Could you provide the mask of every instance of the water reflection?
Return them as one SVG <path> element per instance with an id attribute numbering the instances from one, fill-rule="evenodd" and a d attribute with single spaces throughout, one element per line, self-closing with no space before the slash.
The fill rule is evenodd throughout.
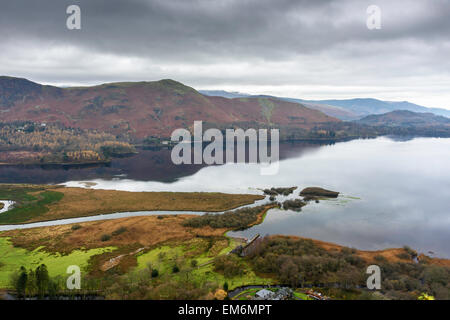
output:
<path id="1" fill-rule="evenodd" d="M 249 192 L 260 193 L 259 188 L 290 186 L 297 186 L 301 189 L 310 186 L 318 186 L 342 192 L 344 196 L 334 201 L 322 201 L 318 204 L 312 203 L 299 212 L 271 210 L 263 224 L 238 234 L 249 237 L 256 233 L 265 234 L 291 234 L 328 241 L 367 250 L 374 250 L 408 245 L 422 252 L 434 251 L 437 256 L 450 258 L 450 208 L 448 204 L 450 197 L 450 139 L 420 138 L 399 142 L 386 138 L 379 138 L 372 140 L 359 140 L 303 149 L 296 155 L 295 151 L 280 162 L 279 174 L 272 176 L 261 176 L 258 164 L 231 164 L 203 168 L 194 174 L 169 183 L 153 181 L 135 181 L 127 179 L 109 180 L 95 180 L 98 184 L 95 188 L 143 191 L 159 190 L 180 191 L 219 191 L 233 193 Z M 68 185 L 77 185 L 76 181 Z"/>
<path id="2" fill-rule="evenodd" d="M 55 184 L 70 181 L 103 179 L 108 180 L 125 178 L 130 180 L 145 181 L 173 182 L 180 178 L 193 175 L 206 165 L 202 164 L 198 165 L 176 165 L 172 163 L 170 155 L 171 151 L 166 148 L 154 148 L 152 149 L 140 149 L 138 154 L 129 157 L 113 159 L 110 164 L 90 165 L 77 165 L 73 166 L 67 165 L 44 165 L 12 166 L 0 166 L 0 183 L 7 183 Z M 332 142 L 297 142 L 295 143 L 285 143 L 280 145 L 280 159 L 298 156 L 305 153 L 309 150 L 316 149 L 325 144 L 329 144 Z"/>
<path id="3" fill-rule="evenodd" d="M 104 178 L 96 171 L 92 175 L 79 178 L 70 170 L 66 176 L 70 186 L 81 186 L 80 181 L 90 180 L 98 184 L 94 188 L 140 191 L 219 191 L 233 193 L 249 192 L 260 193 L 259 188 L 297 186 L 296 196 L 303 187 L 318 186 L 342 192 L 344 196 L 332 201 L 322 201 L 318 204 L 312 203 L 299 212 L 271 210 L 263 224 L 237 234 L 249 237 L 254 234 L 290 234 L 333 242 L 362 249 L 373 250 L 408 245 L 422 252 L 434 251 L 437 256 L 450 258 L 450 180 L 450 139 L 418 138 L 399 142 L 387 137 L 369 140 L 355 140 L 336 144 L 316 145 L 309 143 L 280 145 L 280 173 L 273 176 L 260 176 L 259 164 L 232 164 L 204 167 L 200 166 L 172 167 L 167 159 L 168 151 L 148 151 L 129 159 L 119 159 L 114 161 L 108 169 L 98 168 L 94 170 L 116 170 L 117 174 L 126 174 L 126 177 Z M 62 181 L 63 176 L 58 176 L 58 182 Z M 14 177 L 7 175 L 12 183 Z"/>

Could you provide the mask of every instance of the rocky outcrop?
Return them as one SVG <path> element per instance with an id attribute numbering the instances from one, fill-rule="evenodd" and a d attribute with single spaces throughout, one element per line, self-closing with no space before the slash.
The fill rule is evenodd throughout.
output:
<path id="1" fill-rule="evenodd" d="M 264 189 L 263 191 L 265 194 L 273 196 L 282 195 L 286 196 L 293 193 L 293 191 L 297 189 L 297 187 L 290 187 L 282 188 L 284 187 L 276 188 L 272 187 L 271 189 Z"/>
<path id="2" fill-rule="evenodd" d="M 304 200 L 314 200 L 322 198 L 337 198 L 339 194 L 339 192 L 337 192 L 325 189 L 318 187 L 310 187 L 303 189 L 300 193 L 300 195 L 304 197 Z"/>
<path id="3" fill-rule="evenodd" d="M 287 210 L 300 211 L 302 207 L 303 207 L 308 204 L 307 203 L 299 199 L 294 199 L 296 200 L 288 200 L 284 201 L 282 205 L 283 209 Z"/>

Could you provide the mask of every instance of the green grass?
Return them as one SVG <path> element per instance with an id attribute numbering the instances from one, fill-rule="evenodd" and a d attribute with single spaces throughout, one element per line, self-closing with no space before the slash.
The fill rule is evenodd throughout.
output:
<path id="1" fill-rule="evenodd" d="M 297 291 L 294 291 L 294 297 L 295 297 L 302 300 L 314 300 L 305 294 L 305 293 Z"/>
<path id="2" fill-rule="evenodd" d="M 0 185 L 0 199 L 5 200 L 11 200 L 20 202 L 23 201 L 29 201 L 34 199 L 35 198 L 27 193 L 32 192 L 43 190 L 45 190 L 43 188 L 39 188 L 31 186 L 19 185 Z"/>
<path id="3" fill-rule="evenodd" d="M 181 245 L 176 245 L 172 246 L 168 245 L 161 246 L 139 255 L 137 258 L 137 266 L 134 271 L 146 269 L 150 264 L 153 269 L 158 269 L 159 275 L 169 275 L 177 279 L 181 279 L 181 277 L 187 278 L 191 281 L 198 284 L 204 284 L 210 282 L 216 283 L 220 286 L 227 282 L 230 290 L 240 286 L 255 284 L 273 284 L 275 280 L 268 278 L 263 278 L 256 275 L 248 264 L 244 260 L 243 275 L 231 278 L 227 278 L 222 274 L 214 271 L 214 264 L 201 265 L 211 261 L 217 256 L 226 254 L 237 245 L 234 239 L 227 239 L 229 244 L 218 250 L 217 254 L 212 254 L 210 249 L 204 244 L 208 241 L 198 242 L 191 242 Z M 172 269 L 175 264 L 180 268 L 181 272 L 173 274 Z M 195 259 L 200 267 L 195 268 L 191 267 L 191 261 Z"/>
<path id="4" fill-rule="evenodd" d="M 21 248 L 14 247 L 9 239 L 5 237 L 0 237 L 0 288 L 10 288 L 10 278 L 13 273 L 19 270 L 21 266 L 23 266 L 28 269 L 32 268 L 34 269 L 41 264 L 45 264 L 48 268 L 50 277 L 61 276 L 67 276 L 66 271 L 68 266 L 73 265 L 79 266 L 82 270 L 86 270 L 89 264 L 89 259 L 93 256 L 114 250 L 116 248 L 109 247 L 86 250 L 76 250 L 66 255 L 56 254 L 45 252 L 42 247 L 31 251 Z"/>
<path id="5" fill-rule="evenodd" d="M 13 189 L 4 189 L 0 190 L 0 198 L 10 200 L 16 201 L 15 207 L 12 209 L 0 215 L 0 224 L 11 224 L 22 223 L 46 213 L 48 210 L 47 205 L 60 201 L 63 198 L 64 194 L 56 191 L 44 191 L 35 196 L 28 193 L 32 191 L 37 191 L 36 189 L 20 188 L 16 189 L 12 188 Z"/>
<path id="6" fill-rule="evenodd" d="M 254 297 L 257 292 L 261 290 L 261 288 L 252 288 L 243 291 L 237 295 L 232 299 L 237 300 L 248 300 L 247 296 L 249 296 L 252 298 Z"/>
<path id="7" fill-rule="evenodd" d="M 146 268 L 151 265 L 152 269 L 158 269 L 159 274 L 163 274 L 171 272 L 173 266 L 176 262 L 178 258 L 183 256 L 184 248 L 183 246 L 172 247 L 168 246 L 162 246 L 140 255 L 137 258 L 137 265 L 136 269 L 142 269 Z"/>

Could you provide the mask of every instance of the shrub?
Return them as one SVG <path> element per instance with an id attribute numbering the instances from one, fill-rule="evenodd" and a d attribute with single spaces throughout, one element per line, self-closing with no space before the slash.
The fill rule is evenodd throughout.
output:
<path id="1" fill-rule="evenodd" d="M 183 222 L 183 226 L 195 228 L 199 228 L 207 226 L 214 228 L 230 228 L 234 230 L 237 230 L 246 228 L 253 223 L 257 221 L 258 216 L 265 208 L 265 206 L 259 206 L 255 207 L 238 209 L 233 211 L 228 211 L 222 214 L 211 214 L 207 213 L 201 216 L 189 219 Z"/>
<path id="2" fill-rule="evenodd" d="M 418 255 L 416 251 L 412 249 L 408 246 L 404 246 L 403 248 L 406 252 L 407 254 L 411 256 L 411 258 L 414 258 L 418 256 L 416 255 Z"/>
<path id="3" fill-rule="evenodd" d="M 77 225 L 72 225 L 71 230 L 73 230 L 73 231 L 83 228 L 81 226 L 76 224 Z"/>
<path id="4" fill-rule="evenodd" d="M 230 278 L 243 274 L 243 268 L 241 260 L 236 256 L 234 255 L 230 255 L 226 256 L 220 256 L 215 258 L 214 261 L 215 271 L 221 272 L 223 273 L 225 277 Z"/>
<path id="5" fill-rule="evenodd" d="M 384 256 L 380 255 L 377 255 L 374 257 L 375 261 L 382 263 L 386 263 L 387 261 L 387 260 Z"/>
<path id="6" fill-rule="evenodd" d="M 407 253 L 405 252 L 403 252 L 396 255 L 399 259 L 407 260 L 410 260 L 411 258 L 411 256 Z"/>
<path id="7" fill-rule="evenodd" d="M 194 268 L 198 266 L 198 261 L 194 259 L 194 260 L 191 261 L 191 266 Z"/>
<path id="8" fill-rule="evenodd" d="M 176 264 L 174 267 L 173 265 L 172 272 L 173 273 L 178 273 L 180 270 L 178 266 Z"/>
<path id="9" fill-rule="evenodd" d="M 285 200 L 283 203 L 283 209 L 287 210 L 300 211 L 302 207 L 306 205 L 306 202 L 303 201 L 299 199 L 294 199 L 296 200 Z"/>
<path id="10" fill-rule="evenodd" d="M 154 278 L 158 277 L 159 275 L 159 271 L 156 269 L 152 269 L 151 273 L 151 277 Z"/>
<path id="11" fill-rule="evenodd" d="M 128 230 L 124 227 L 121 227 L 112 232 L 112 235 L 115 236 L 119 235 L 127 231 Z"/>
<path id="12" fill-rule="evenodd" d="M 107 234 L 103 234 L 100 239 L 100 240 L 104 242 L 109 240 L 111 239 L 111 235 Z"/>

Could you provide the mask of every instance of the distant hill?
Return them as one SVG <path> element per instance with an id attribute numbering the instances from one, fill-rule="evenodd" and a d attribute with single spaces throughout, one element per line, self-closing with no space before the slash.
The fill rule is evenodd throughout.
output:
<path id="1" fill-rule="evenodd" d="M 338 100 L 316 100 L 312 101 L 308 100 L 302 102 L 310 102 L 322 104 L 326 104 L 343 108 L 359 116 L 364 116 L 372 114 L 381 114 L 397 110 L 406 110 L 416 112 L 421 112 L 423 113 L 430 112 L 434 114 L 443 116 L 450 117 L 450 110 L 435 108 L 429 108 L 411 103 L 406 101 L 401 102 L 385 101 L 369 98 L 354 98 L 356 99 Z"/>
<path id="2" fill-rule="evenodd" d="M 232 98 L 241 97 L 237 95 L 245 95 L 249 97 L 268 97 L 301 104 L 312 109 L 318 110 L 330 116 L 343 120 L 356 120 L 371 114 L 381 114 L 397 110 L 407 110 L 415 112 L 430 112 L 436 115 L 450 117 L 450 110 L 435 108 L 429 108 L 411 103 L 406 101 L 400 102 L 386 101 L 370 98 L 360 98 L 340 100 L 307 100 L 284 97 L 238 94 L 219 90 L 214 91 L 200 91 L 206 95 L 211 95 L 220 96 L 228 98 Z"/>
<path id="3" fill-rule="evenodd" d="M 342 120 L 355 120 L 360 118 L 360 115 L 353 112 L 344 108 L 327 104 L 322 103 L 310 102 L 303 100 L 299 99 L 287 98 L 279 98 L 286 101 L 288 101 L 302 104 L 309 108 L 320 111 L 330 116 L 335 117 Z"/>
<path id="4" fill-rule="evenodd" d="M 221 128 L 232 127 L 242 123 L 257 127 L 275 126 L 309 130 L 325 123 L 335 123 L 341 121 L 300 104 L 271 98 L 249 97 L 230 99 L 214 96 L 205 96 L 194 89 L 176 81 L 168 79 L 150 82 L 133 82 L 111 83 L 87 87 L 74 87 L 64 88 L 42 85 L 25 79 L 9 77 L 0 77 L 0 121 L 7 122 L 16 121 L 57 122 L 69 127 L 85 129 L 94 129 L 114 134 L 121 137 L 128 137 L 132 140 L 140 140 L 150 137 L 169 137 L 175 128 L 191 128 L 197 119 Z"/>
<path id="5" fill-rule="evenodd" d="M 251 95 L 243 93 L 235 92 L 230 92 L 222 90 L 199 90 L 200 93 L 207 96 L 215 96 L 227 98 L 231 99 L 236 98 L 241 98 L 250 97 Z"/>
<path id="6" fill-rule="evenodd" d="M 398 110 L 379 115 L 370 115 L 363 118 L 355 122 L 357 123 L 375 126 L 405 127 L 421 127 L 446 126 L 450 127 L 450 119 L 442 116 L 437 116 L 431 113 L 420 113 L 404 110 Z"/>
<path id="7" fill-rule="evenodd" d="M 352 112 L 340 107 L 329 105 L 309 102 L 305 100 L 292 98 L 280 97 L 265 95 L 252 95 L 243 93 L 231 92 L 220 90 L 200 90 L 199 92 L 207 96 L 217 96 L 226 98 L 230 99 L 246 97 L 268 98 L 297 103 L 301 104 L 311 109 L 317 110 L 322 112 L 332 117 L 337 118 L 341 120 L 355 120 L 360 118 L 360 116 Z"/>

